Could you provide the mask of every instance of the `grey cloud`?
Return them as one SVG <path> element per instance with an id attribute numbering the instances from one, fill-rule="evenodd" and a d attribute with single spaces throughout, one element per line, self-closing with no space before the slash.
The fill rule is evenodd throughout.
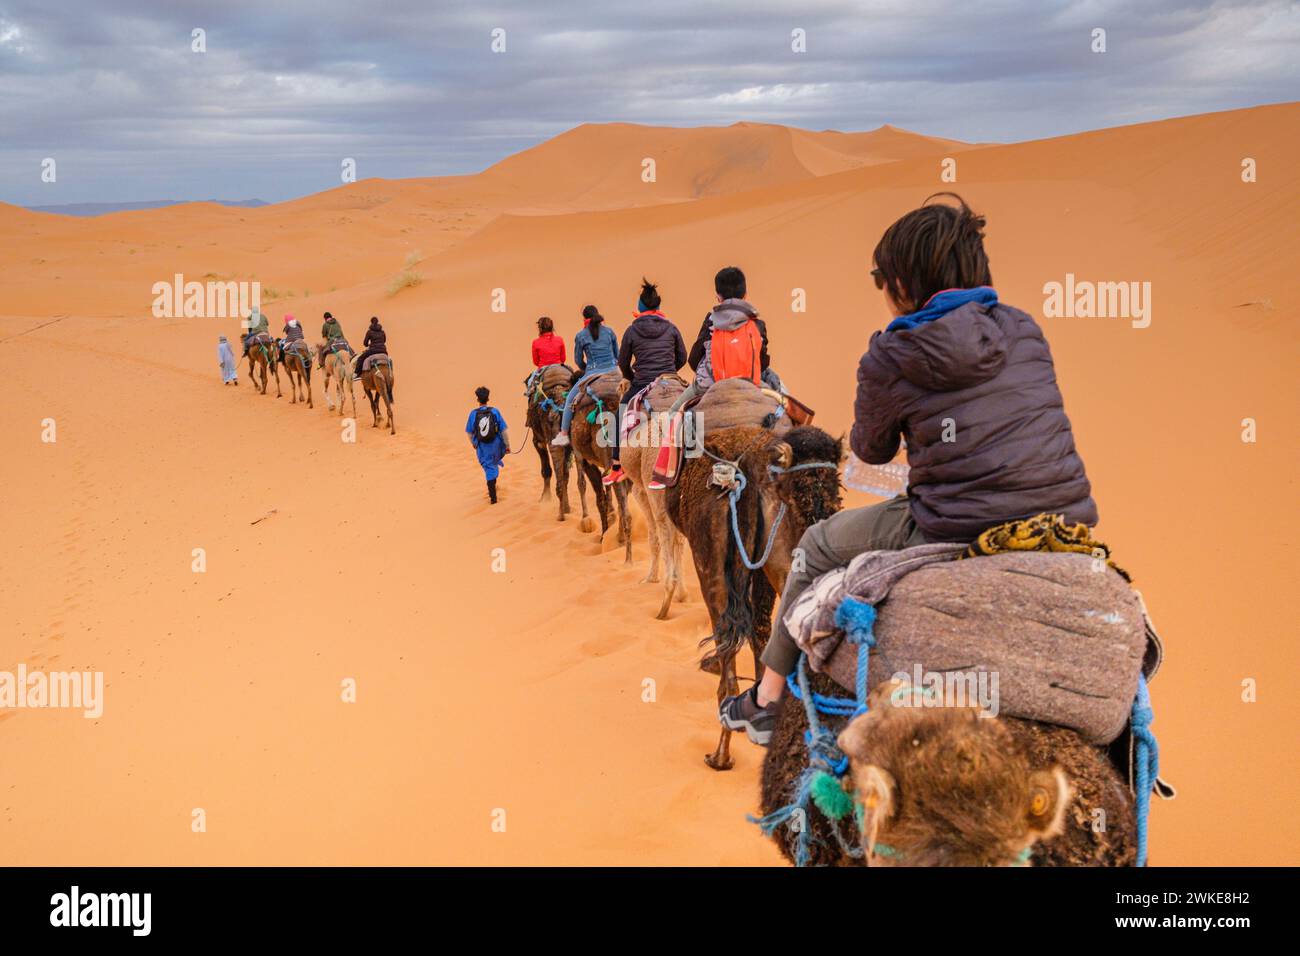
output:
<path id="1" fill-rule="evenodd" d="M 887 122 L 936 135 L 983 141 L 1033 138 L 1122 123 L 1292 99 L 1296 88 L 1297 5 L 1282 0 L 1103 2 L 896 0 L 820 0 L 783 3 L 722 0 L 644 4 L 505 2 L 459 6 L 425 2 L 121 2 L 0 0 L 0 200 L 25 203 L 208 197 L 282 199 L 336 185 L 339 159 L 356 156 L 363 177 L 468 173 L 582 122 L 624 121 L 685 125 L 764 121 L 818 128 L 865 129 Z M 47 155 L 59 161 L 58 184 L 41 184 L 38 163 Z M 489 33 L 495 26 L 507 30 L 508 53 L 492 54 Z M 1108 53 L 1089 52 L 1092 27 L 1107 29 Z M 190 53 L 190 30 L 207 30 L 208 53 Z M 790 31 L 807 30 L 808 53 L 791 53 Z"/>

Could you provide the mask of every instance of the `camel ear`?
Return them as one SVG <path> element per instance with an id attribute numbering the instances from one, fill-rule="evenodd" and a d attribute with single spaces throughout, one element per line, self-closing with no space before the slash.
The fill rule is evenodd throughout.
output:
<path id="1" fill-rule="evenodd" d="M 835 440 L 836 456 L 836 463 L 843 463 L 846 458 L 845 442 L 843 434 Z"/>
<path id="2" fill-rule="evenodd" d="M 861 830 L 869 854 L 873 853 L 882 824 L 892 816 L 894 811 L 896 784 L 891 774 L 876 764 L 852 767 L 852 776 L 857 802 L 862 806 Z"/>
<path id="3" fill-rule="evenodd" d="M 1064 773 L 1060 767 L 1055 767 L 1048 771 L 1036 771 L 1031 774 L 1029 782 L 1029 804 L 1026 811 L 1026 822 L 1031 833 L 1038 839 L 1044 839 L 1063 832 L 1065 812 L 1071 798 L 1071 789 Z"/>
<path id="4" fill-rule="evenodd" d="M 769 451 L 771 463 L 781 468 L 789 468 L 793 463 L 793 450 L 789 444 L 785 442 L 778 442 L 771 446 Z"/>

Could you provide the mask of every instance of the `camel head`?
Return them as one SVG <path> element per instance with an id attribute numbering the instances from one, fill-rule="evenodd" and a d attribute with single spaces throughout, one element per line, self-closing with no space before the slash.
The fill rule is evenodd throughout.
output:
<path id="1" fill-rule="evenodd" d="M 770 447 L 770 464 L 786 469 L 796 465 L 820 462 L 834 464 L 836 468 L 817 468 L 771 475 L 779 495 L 789 506 L 804 528 L 826 518 L 840 510 L 842 499 L 838 465 L 844 458 L 843 439 L 835 439 L 820 429 L 812 426 L 800 426 L 790 430 L 785 436 Z"/>
<path id="2" fill-rule="evenodd" d="M 1061 768 L 1035 771 L 1000 718 L 981 716 L 975 707 L 921 706 L 907 682 L 890 681 L 873 691 L 868 712 L 853 720 L 838 737 L 838 744 L 851 761 L 844 787 L 851 788 L 859 814 L 863 847 L 870 865 L 939 866 L 1005 866 L 1026 864 L 1035 844 L 1062 832 L 1071 789 Z"/>

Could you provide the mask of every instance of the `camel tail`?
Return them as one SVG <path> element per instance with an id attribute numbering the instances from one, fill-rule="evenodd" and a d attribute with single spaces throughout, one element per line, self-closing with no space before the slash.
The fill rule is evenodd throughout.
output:
<path id="1" fill-rule="evenodd" d="M 701 664 L 709 664 L 713 659 L 734 656 L 753 635 L 755 623 L 754 607 L 751 601 L 751 582 L 755 573 L 746 567 L 737 550 L 733 530 L 728 519 L 728 539 L 724 561 L 724 577 L 726 593 L 726 604 L 716 632 L 713 636 L 714 650 L 705 656 Z M 750 542 L 763 536 L 763 518 L 756 491 L 748 489 L 738 502 L 736 511 L 740 524 L 740 534 L 748 550 L 753 550 Z"/>

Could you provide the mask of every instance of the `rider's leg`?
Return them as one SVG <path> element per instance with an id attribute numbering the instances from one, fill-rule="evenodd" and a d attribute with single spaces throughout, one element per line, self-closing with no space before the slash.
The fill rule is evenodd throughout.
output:
<path id="1" fill-rule="evenodd" d="M 879 504 L 840 512 L 810 527 L 800 539 L 798 549 L 803 558 L 802 567 L 789 573 L 775 618 L 771 637 L 761 657 L 764 668 L 763 677 L 748 690 L 725 699 L 719 707 L 721 723 L 733 730 L 744 730 L 753 742 L 764 745 L 768 743 L 776 718 L 776 705 L 785 691 L 786 679 L 795 669 L 800 651 L 784 622 L 784 616 L 798 598 L 822 573 L 847 566 L 854 557 L 871 550 L 897 550 L 925 543 L 910 512 L 908 499 L 904 496 Z"/>
<path id="2" fill-rule="evenodd" d="M 834 569 L 847 566 L 851 560 L 864 552 L 878 550 L 898 550 L 925 543 L 911 514 L 908 497 L 901 496 L 879 504 L 842 511 L 810 527 L 801 538 L 798 546 L 803 558 L 799 568 L 789 573 L 774 622 L 772 636 L 762 656 L 763 663 L 777 676 L 770 680 L 765 676 L 759 691 L 761 702 L 779 699 L 784 685 L 784 678 L 793 671 L 799 651 L 784 621 L 784 616 L 807 587 L 820 575 Z"/>
<path id="3" fill-rule="evenodd" d="M 560 431 L 552 441 L 553 445 L 569 445 L 569 433 L 574 412 L 574 406 L 580 395 L 585 384 L 590 376 L 585 376 L 572 386 L 566 396 L 562 410 Z"/>

